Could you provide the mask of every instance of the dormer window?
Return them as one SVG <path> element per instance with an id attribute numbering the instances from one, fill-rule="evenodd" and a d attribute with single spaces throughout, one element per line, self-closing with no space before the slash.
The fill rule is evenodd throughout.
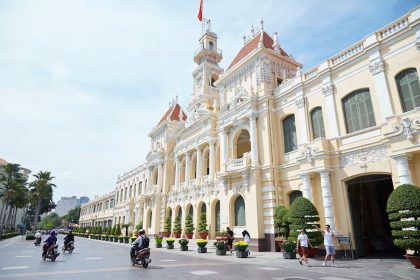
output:
<path id="1" fill-rule="evenodd" d="M 279 78 L 277 78 L 277 86 L 281 85 L 283 81 L 283 79 Z"/>
<path id="2" fill-rule="evenodd" d="M 214 45 L 212 41 L 210 41 L 209 44 L 209 50 L 212 51 L 213 51 L 214 47 Z"/>

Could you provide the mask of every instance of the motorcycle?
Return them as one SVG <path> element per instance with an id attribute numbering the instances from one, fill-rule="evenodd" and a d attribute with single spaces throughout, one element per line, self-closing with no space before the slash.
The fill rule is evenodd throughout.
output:
<path id="1" fill-rule="evenodd" d="M 63 254 L 65 251 L 69 251 L 67 252 L 72 253 L 75 248 L 74 246 L 74 242 L 73 241 L 69 241 L 67 245 L 63 244 L 62 249 Z"/>
<path id="2" fill-rule="evenodd" d="M 42 237 L 41 239 L 41 237 L 37 238 L 36 237 L 34 244 L 36 246 L 40 246 L 41 242 Z"/>
<path id="3" fill-rule="evenodd" d="M 56 259 L 60 254 L 59 252 L 58 254 L 58 244 L 55 244 L 51 246 L 47 249 L 45 255 L 43 251 L 42 258 L 43 260 L 50 259 L 53 263 Z"/>
<path id="4" fill-rule="evenodd" d="M 138 251 L 137 251 L 135 256 L 132 260 L 132 264 L 133 266 L 137 264 L 143 266 L 143 268 L 147 268 L 149 264 L 152 260 L 150 258 L 150 249 L 148 248 L 144 248 L 146 249 L 141 249 Z"/>

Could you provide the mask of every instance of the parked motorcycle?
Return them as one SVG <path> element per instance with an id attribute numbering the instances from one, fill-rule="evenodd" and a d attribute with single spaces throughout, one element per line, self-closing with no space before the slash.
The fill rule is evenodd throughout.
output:
<path id="1" fill-rule="evenodd" d="M 136 254 L 135 258 L 132 259 L 132 264 L 133 266 L 137 264 L 143 266 L 143 268 L 147 268 L 149 264 L 152 260 L 150 258 L 150 249 L 148 248 L 144 248 L 146 249 L 142 249 L 136 252 Z"/>
<path id="2" fill-rule="evenodd" d="M 75 248 L 74 243 L 75 242 L 71 241 L 66 244 L 68 245 L 63 244 L 62 249 L 63 254 L 65 251 L 69 251 L 67 252 L 72 253 Z"/>
<path id="3" fill-rule="evenodd" d="M 43 251 L 42 258 L 43 260 L 50 259 L 53 263 L 56 259 L 60 254 L 59 252 L 58 254 L 58 244 L 57 244 L 50 246 L 47 250 L 45 255 Z"/>
<path id="4" fill-rule="evenodd" d="M 36 246 L 40 246 L 42 240 L 41 236 L 40 238 L 36 238 L 34 244 Z"/>

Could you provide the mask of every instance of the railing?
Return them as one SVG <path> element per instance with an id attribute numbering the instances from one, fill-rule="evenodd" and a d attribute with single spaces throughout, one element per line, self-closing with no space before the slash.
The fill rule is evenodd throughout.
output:
<path id="1" fill-rule="evenodd" d="M 379 38 L 379 39 L 383 39 L 389 36 L 398 31 L 407 27 L 409 22 L 408 19 L 408 17 L 405 17 L 393 23 L 377 33 Z"/>
<path id="2" fill-rule="evenodd" d="M 205 50 L 206 51 L 211 52 L 215 52 L 220 55 L 222 55 L 222 50 L 218 48 L 217 49 L 213 48 L 211 51 L 209 48 L 206 48 L 202 46 L 200 47 L 195 51 L 194 56 L 194 57 L 200 53 L 200 52 Z"/>
<path id="3" fill-rule="evenodd" d="M 233 171 L 241 169 L 250 165 L 250 161 L 249 154 L 245 152 L 242 158 L 232 159 L 229 162 L 227 168 L 229 171 Z"/>
<path id="4" fill-rule="evenodd" d="M 363 51 L 364 49 L 363 42 L 360 42 L 356 44 L 335 56 L 331 59 L 330 58 L 330 63 L 332 66 L 344 61 Z"/>
<path id="5" fill-rule="evenodd" d="M 309 79 L 317 75 L 318 71 L 318 67 L 315 67 L 311 69 L 305 73 L 304 72 L 304 76 L 305 80 Z"/>

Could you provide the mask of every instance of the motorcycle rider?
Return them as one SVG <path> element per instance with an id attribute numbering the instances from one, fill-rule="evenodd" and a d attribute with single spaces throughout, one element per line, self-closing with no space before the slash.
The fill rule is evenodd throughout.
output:
<path id="1" fill-rule="evenodd" d="M 71 241 L 74 242 L 74 236 L 71 230 L 70 230 L 68 234 L 64 237 L 64 247 L 67 248 L 67 246 Z"/>
<path id="2" fill-rule="evenodd" d="M 142 249 L 144 249 L 143 242 L 145 238 L 145 230 L 142 229 L 137 232 L 137 239 L 132 243 L 132 247 L 130 251 L 130 256 L 132 261 L 134 259 L 136 255 L 136 251 L 138 251 Z"/>
<path id="3" fill-rule="evenodd" d="M 40 230 L 37 230 L 37 232 L 35 234 L 36 241 L 35 242 L 36 245 L 41 243 L 42 238 L 42 234 Z"/>
<path id="4" fill-rule="evenodd" d="M 47 252 L 50 247 L 56 244 L 57 240 L 56 234 L 55 231 L 51 231 L 51 233 L 50 235 L 44 243 L 43 250 L 42 256 L 46 255 Z"/>

